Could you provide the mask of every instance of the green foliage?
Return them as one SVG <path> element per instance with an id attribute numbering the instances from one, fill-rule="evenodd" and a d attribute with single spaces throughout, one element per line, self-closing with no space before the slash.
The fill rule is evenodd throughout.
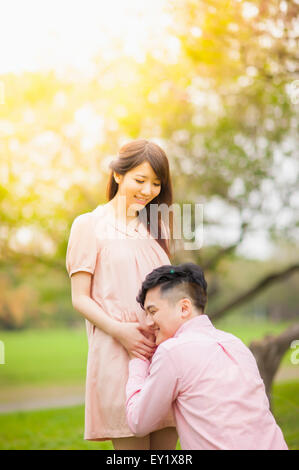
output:
<path id="1" fill-rule="evenodd" d="M 178 46 L 176 58 L 170 60 L 166 53 L 148 52 L 142 64 L 121 54 L 108 62 L 102 61 L 100 51 L 93 79 L 68 79 L 50 72 L 27 72 L 19 75 L 7 74 L 0 77 L 5 89 L 5 102 L 0 107 L 0 213 L 1 221 L 0 244 L 0 268 L 16 267 L 13 281 L 9 281 L 9 290 L 22 287 L 33 299 L 28 313 L 19 293 L 19 312 L 13 305 L 14 299 L 0 304 L 0 325 L 4 328 L 50 325 L 52 320 L 72 322 L 69 304 L 58 287 L 57 294 L 60 316 L 50 297 L 55 293 L 51 273 L 65 272 L 65 254 L 71 223 L 78 214 L 92 210 L 105 200 L 108 159 L 116 155 L 122 142 L 139 137 L 158 140 L 169 157 L 174 186 L 175 202 L 221 203 L 225 209 L 233 209 L 239 221 L 235 250 L 244 236 L 250 237 L 251 231 L 264 230 L 276 242 L 282 239 L 296 244 L 298 239 L 298 207 L 294 196 L 299 180 L 296 150 L 298 146 L 298 107 L 294 103 L 288 88 L 296 76 L 295 67 L 298 51 L 294 44 L 294 30 L 298 15 L 295 1 L 288 2 L 286 11 L 276 2 L 255 2 L 259 10 L 251 17 L 242 2 L 180 0 L 169 5 L 170 22 L 169 33 Z M 46 276 L 49 281 L 49 290 L 37 282 L 35 294 L 25 279 L 41 267 L 54 268 Z M 209 262 L 210 246 L 205 244 L 199 253 L 189 253 L 196 262 Z M 205 227 L 221 226 L 221 221 L 205 210 Z M 285 163 L 293 168 L 286 180 L 280 178 Z M 218 264 L 208 269 L 208 274 L 218 282 Z M 221 247 L 230 245 L 224 234 Z M 278 202 L 275 207 L 270 196 L 272 192 Z"/>

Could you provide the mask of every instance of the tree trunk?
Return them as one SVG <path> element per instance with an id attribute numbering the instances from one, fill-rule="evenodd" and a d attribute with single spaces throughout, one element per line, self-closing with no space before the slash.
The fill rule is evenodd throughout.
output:
<path id="1" fill-rule="evenodd" d="M 274 377 L 278 369 L 283 356 L 290 346 L 291 342 L 297 339 L 299 340 L 299 322 L 290 327 L 278 336 L 267 335 L 261 340 L 251 342 L 249 347 L 256 359 L 260 374 L 264 382 L 266 391 L 271 408 L 271 390 Z"/>

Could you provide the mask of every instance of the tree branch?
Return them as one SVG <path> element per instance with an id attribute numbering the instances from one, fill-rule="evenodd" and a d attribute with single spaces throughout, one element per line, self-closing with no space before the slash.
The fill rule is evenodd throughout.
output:
<path id="1" fill-rule="evenodd" d="M 228 312 L 233 309 L 241 305 L 250 299 L 255 296 L 267 287 L 276 282 L 281 281 L 289 276 L 299 269 L 299 263 L 297 263 L 277 273 L 273 273 L 269 275 L 264 278 L 253 287 L 246 292 L 238 296 L 234 299 L 219 309 L 209 315 L 211 319 L 215 320 L 221 317 Z"/>
<path id="2" fill-rule="evenodd" d="M 203 270 L 209 270 L 215 268 L 216 264 L 221 260 L 221 258 L 230 253 L 234 251 L 239 245 L 243 239 L 245 233 L 249 223 L 243 222 L 241 226 L 241 229 L 240 236 L 237 242 L 227 247 L 221 249 L 213 256 L 207 262 L 203 263 Z"/>

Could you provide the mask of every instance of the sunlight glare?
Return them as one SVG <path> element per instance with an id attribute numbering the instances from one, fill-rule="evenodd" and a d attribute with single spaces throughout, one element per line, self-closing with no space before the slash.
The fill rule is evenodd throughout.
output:
<path id="1" fill-rule="evenodd" d="M 12 72 L 21 74 L 23 70 L 36 70 L 54 68 L 63 69 L 69 66 L 80 69 L 92 70 L 92 59 L 98 54 L 105 60 L 111 60 L 123 54 L 132 57 L 138 62 L 142 62 L 147 50 L 161 46 L 167 26 L 171 20 L 165 9 L 168 0 L 151 0 L 150 2 L 137 0 L 79 0 L 75 2 L 68 0 L 61 1 L 57 0 L 45 1 L 29 0 L 22 2 L 15 0 L 10 0 L 2 9 L 2 21 L 0 33 L 0 50 L 1 56 L 0 73 Z"/>

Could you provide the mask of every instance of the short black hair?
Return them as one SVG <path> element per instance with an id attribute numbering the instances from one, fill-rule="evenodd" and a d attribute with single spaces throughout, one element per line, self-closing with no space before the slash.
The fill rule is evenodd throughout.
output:
<path id="1" fill-rule="evenodd" d="M 178 300 L 173 289 L 180 286 L 180 290 L 181 298 L 185 295 L 191 299 L 197 309 L 204 311 L 207 300 L 207 285 L 202 268 L 194 263 L 189 262 L 178 265 L 164 265 L 157 268 L 147 275 L 144 281 L 136 299 L 143 309 L 147 291 L 160 285 L 160 292 L 162 297 L 167 296 L 171 302 L 175 302 Z M 169 295 L 171 290 L 171 295 Z"/>

